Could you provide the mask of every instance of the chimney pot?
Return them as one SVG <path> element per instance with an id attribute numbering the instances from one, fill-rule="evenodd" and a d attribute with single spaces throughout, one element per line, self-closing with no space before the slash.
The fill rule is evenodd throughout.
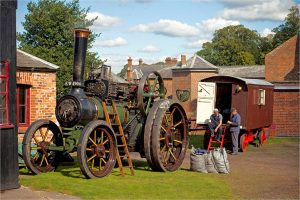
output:
<path id="1" fill-rule="evenodd" d="M 127 61 L 128 61 L 127 68 L 127 80 L 128 82 L 132 82 L 133 80 L 133 74 L 132 63 L 132 59 L 130 56 Z"/>
<path id="2" fill-rule="evenodd" d="M 165 64 L 168 65 L 172 65 L 172 61 L 171 57 L 167 57 L 165 60 Z"/>
<path id="3" fill-rule="evenodd" d="M 143 63 L 143 61 L 140 57 L 139 62 L 140 67 Z"/>
<path id="4" fill-rule="evenodd" d="M 181 64 L 182 66 L 186 66 L 187 64 L 186 55 L 181 55 Z"/>
<path id="5" fill-rule="evenodd" d="M 174 65 L 178 64 L 177 63 L 177 58 L 172 58 L 171 64 Z"/>

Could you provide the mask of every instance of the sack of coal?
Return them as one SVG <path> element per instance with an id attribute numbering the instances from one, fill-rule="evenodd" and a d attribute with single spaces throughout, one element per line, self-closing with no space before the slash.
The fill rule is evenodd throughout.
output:
<path id="1" fill-rule="evenodd" d="M 207 173 L 206 166 L 205 161 L 206 163 L 206 158 L 207 154 L 206 153 L 196 149 L 192 149 L 190 159 L 190 170 L 193 171 L 204 173 Z"/>
<path id="2" fill-rule="evenodd" d="M 212 154 L 213 158 L 216 168 L 219 173 L 229 173 L 229 163 L 227 158 L 227 154 L 225 148 L 217 148 L 212 150 Z"/>
<path id="3" fill-rule="evenodd" d="M 206 163 L 206 169 L 208 173 L 218 173 L 218 171 L 217 171 L 215 163 L 213 158 L 212 151 L 211 151 L 207 153 L 206 160 L 205 165 Z"/>
<path id="4" fill-rule="evenodd" d="M 221 152 L 223 156 L 224 162 L 227 169 L 228 173 L 230 172 L 230 167 L 227 155 L 226 149 L 224 148 L 222 148 Z"/>

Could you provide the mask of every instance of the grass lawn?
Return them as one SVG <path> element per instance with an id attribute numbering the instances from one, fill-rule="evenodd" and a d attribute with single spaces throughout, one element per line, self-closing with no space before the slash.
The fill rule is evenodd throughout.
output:
<path id="1" fill-rule="evenodd" d="M 299 141 L 300 138 L 296 137 L 270 137 L 272 138 L 268 138 L 266 141 L 266 144 L 279 144 L 286 143 L 284 144 L 295 143 L 299 143 L 300 139 Z"/>
<path id="2" fill-rule="evenodd" d="M 78 196 L 84 199 L 205 199 L 209 198 L 220 199 L 230 199 L 232 196 L 229 186 L 222 180 L 222 177 L 227 175 L 215 174 L 203 174 L 195 172 L 191 172 L 184 169 L 171 173 L 153 172 L 149 170 L 145 162 L 134 162 L 136 176 L 127 175 L 124 177 L 120 177 L 118 168 L 115 168 L 113 172 L 110 176 L 100 179 L 85 179 L 78 166 L 65 166 L 59 167 L 57 171 L 33 176 L 23 176 L 20 181 L 22 185 L 29 186 L 34 189 L 59 192 L 72 195 Z M 27 172 L 24 169 L 23 174 Z M 125 170 L 129 173 L 129 169 Z"/>
<path id="3" fill-rule="evenodd" d="M 84 199 L 231 199 L 235 197 L 228 182 L 224 178 L 224 176 L 231 176 L 222 174 L 203 174 L 182 169 L 172 173 L 152 172 L 148 167 L 146 162 L 140 161 L 134 162 L 136 176 L 127 175 L 124 177 L 119 176 L 119 169 L 116 167 L 110 176 L 100 179 L 86 179 L 82 174 L 77 164 L 72 166 L 61 166 L 54 172 L 30 176 L 21 176 L 20 180 L 21 184 L 39 190 L 53 191 L 78 196 Z M 265 145 L 273 145 L 299 142 L 299 138 L 269 138 Z M 196 147 L 201 146 L 202 142 L 201 136 L 195 136 L 189 141 Z M 22 174 L 29 174 L 23 169 L 19 172 Z M 125 170 L 129 173 L 129 169 Z M 251 146 L 249 150 L 251 151 Z"/>

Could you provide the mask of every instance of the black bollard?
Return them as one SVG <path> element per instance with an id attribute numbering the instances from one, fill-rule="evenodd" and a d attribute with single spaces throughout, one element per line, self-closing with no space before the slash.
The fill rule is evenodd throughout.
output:
<path id="1" fill-rule="evenodd" d="M 18 142 L 17 131 L 18 129 L 16 121 L 16 18 L 17 0 L 0 0 L 0 50 L 1 72 L 1 91 L 0 130 L 0 175 L 1 183 L 0 187 L 1 191 L 20 187 L 19 183 L 18 153 Z"/>

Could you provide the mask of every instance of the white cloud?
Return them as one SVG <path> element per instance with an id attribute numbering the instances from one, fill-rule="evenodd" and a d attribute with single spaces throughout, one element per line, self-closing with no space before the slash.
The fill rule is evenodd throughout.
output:
<path id="1" fill-rule="evenodd" d="M 114 39 L 102 40 L 98 40 L 95 42 L 95 46 L 108 47 L 113 47 L 122 46 L 127 44 L 127 42 L 124 38 L 120 37 L 118 37 Z"/>
<path id="2" fill-rule="evenodd" d="M 159 52 L 160 50 L 160 49 L 152 45 L 148 45 L 139 51 L 147 53 Z"/>
<path id="3" fill-rule="evenodd" d="M 145 24 L 140 24 L 131 28 L 130 27 L 130 31 L 141 32 L 151 32 L 157 34 L 174 37 L 184 37 L 195 36 L 199 34 L 199 30 L 194 26 L 189 25 L 175 20 L 163 19 L 161 19 L 157 22 Z"/>
<path id="4" fill-rule="evenodd" d="M 296 3 L 291 0 L 246 0 L 242 1 L 236 0 L 222 0 L 222 1 L 226 7 L 220 14 L 220 16 L 226 19 L 237 19 L 242 20 L 240 19 L 249 20 L 267 20 L 280 21 L 284 19 L 288 13 L 291 6 L 296 5 L 294 4 Z"/>
<path id="5" fill-rule="evenodd" d="M 203 39 L 199 39 L 199 40 L 191 42 L 189 42 L 183 46 L 186 48 L 189 49 L 199 49 L 197 50 L 201 49 L 203 44 L 209 41 L 210 40 Z"/>
<path id="6" fill-rule="evenodd" d="M 118 24 L 122 21 L 117 17 L 116 17 L 105 15 L 101 13 L 97 12 L 90 12 L 88 13 L 87 14 L 87 19 L 89 19 L 90 20 L 95 18 L 98 17 L 94 22 L 93 26 L 94 28 L 105 27 L 110 27 Z"/>
<path id="7" fill-rule="evenodd" d="M 200 23 L 197 24 L 201 31 L 202 29 L 204 32 L 213 33 L 217 30 L 225 27 L 231 25 L 239 25 L 240 23 L 239 21 L 235 20 L 228 20 L 218 17 L 220 18 L 212 18 L 205 20 L 204 20 Z"/>
<path id="8" fill-rule="evenodd" d="M 264 28 L 260 34 L 262 37 L 265 37 L 271 34 L 275 34 L 276 33 L 272 32 L 272 30 L 268 28 Z"/>
<path id="9" fill-rule="evenodd" d="M 239 25 L 240 23 L 239 21 L 233 20 L 228 20 L 218 17 L 220 18 L 212 18 L 205 20 L 201 21 L 201 22 L 196 24 L 199 29 L 200 33 L 199 36 L 201 37 L 196 40 L 190 40 L 185 44 L 183 46 L 188 49 L 201 49 L 203 44 L 204 43 L 210 41 L 213 37 L 214 32 L 219 29 L 223 28 L 230 25 Z"/>
<path id="10" fill-rule="evenodd" d="M 107 59 L 106 63 L 105 64 L 110 66 L 113 68 L 111 68 L 114 73 L 119 73 L 125 64 L 127 64 L 128 55 L 126 55 L 115 53 L 110 53 L 102 54 L 100 53 L 101 58 L 106 59 Z"/>

